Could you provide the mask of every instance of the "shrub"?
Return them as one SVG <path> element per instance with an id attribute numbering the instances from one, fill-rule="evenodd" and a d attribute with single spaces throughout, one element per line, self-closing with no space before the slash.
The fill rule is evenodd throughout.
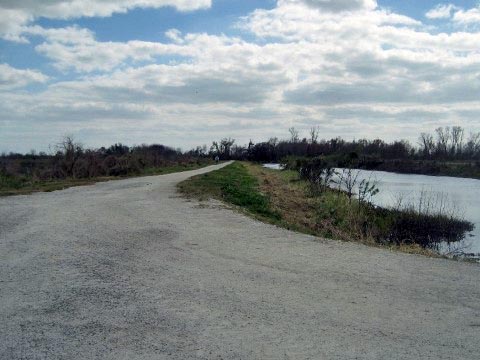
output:
<path id="1" fill-rule="evenodd" d="M 0 188 L 9 189 L 18 189 L 22 187 L 24 182 L 24 178 L 22 177 L 14 177 L 10 175 L 3 172 L 0 172 Z"/>
<path id="2" fill-rule="evenodd" d="M 435 248 L 441 242 L 446 242 L 450 243 L 460 241 L 464 239 L 465 233 L 473 230 L 473 224 L 470 222 L 443 215 L 431 216 L 433 215 L 420 214 L 413 211 L 403 211 L 396 214 L 389 232 L 388 240 L 396 244 L 418 244 L 423 247 Z"/>
<path id="3" fill-rule="evenodd" d="M 322 158 L 315 158 L 311 159 L 304 159 L 298 160 L 299 172 L 300 178 L 307 181 L 312 195 L 315 195 L 323 192 L 327 190 L 332 180 L 332 178 L 335 173 L 334 169 Z"/>

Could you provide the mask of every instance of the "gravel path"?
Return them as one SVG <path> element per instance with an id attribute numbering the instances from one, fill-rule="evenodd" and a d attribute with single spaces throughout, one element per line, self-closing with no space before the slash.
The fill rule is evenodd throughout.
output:
<path id="1" fill-rule="evenodd" d="M 175 193 L 175 184 L 193 175 L 216 169 L 221 165 L 189 172 L 108 182 L 61 191 L 0 199 L 0 359 L 419 359 L 480 359 L 480 266 L 398 253 L 347 243 L 324 240 L 291 232 L 255 221 L 212 201 L 204 204 L 183 199 Z"/>

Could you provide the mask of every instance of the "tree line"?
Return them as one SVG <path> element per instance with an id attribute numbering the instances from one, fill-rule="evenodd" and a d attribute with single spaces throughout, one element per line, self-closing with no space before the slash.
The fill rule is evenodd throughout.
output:
<path id="1" fill-rule="evenodd" d="M 465 130 L 458 126 L 437 128 L 434 133 L 420 133 L 417 145 L 404 140 L 389 142 L 379 139 L 370 140 L 366 139 L 347 141 L 339 137 L 328 140 L 320 139 L 320 131 L 318 127 L 312 127 L 306 137 L 301 137 L 299 131 L 293 127 L 288 130 L 288 138 L 283 140 L 273 137 L 267 141 L 255 143 L 251 141 L 246 145 L 238 145 L 233 138 L 224 138 L 218 141 L 213 141 L 210 147 L 198 146 L 186 152 L 159 144 L 149 145 L 129 146 L 119 143 L 106 148 L 93 149 L 87 148 L 68 136 L 55 146 L 50 154 L 32 152 L 28 154 L 19 154 L 13 153 L 0 155 L 0 176 L 22 176 L 31 177 L 41 180 L 75 178 L 90 178 L 104 176 L 120 176 L 145 173 L 148 169 L 160 168 L 171 165 L 204 162 L 209 158 L 219 156 L 221 160 L 233 159 L 260 162 L 280 162 L 291 157 L 316 157 L 321 156 L 329 160 L 332 165 L 341 167 L 354 164 L 355 167 L 409 173 L 442 174 L 456 176 L 471 176 L 472 169 L 450 173 L 437 163 L 463 162 L 469 166 L 480 168 L 480 132 L 471 132 L 467 135 Z M 480 173 L 478 169 L 474 170 L 474 178 Z"/>
<path id="2" fill-rule="evenodd" d="M 151 170 L 176 165 L 186 165 L 201 162 L 205 162 L 205 158 L 188 153 L 184 154 L 181 150 L 162 145 L 141 145 L 131 147 L 118 143 L 106 148 L 92 149 L 86 148 L 72 137 L 68 136 L 54 146 L 53 153 L 49 154 L 32 151 L 28 154 L 20 154 L 16 153 L 4 154 L 0 155 L 0 176 L 23 177 L 44 180 L 75 178 L 80 179 L 107 176 L 121 176 L 143 174 Z"/>
<path id="3" fill-rule="evenodd" d="M 391 142 L 387 142 L 381 139 L 370 140 L 366 139 L 347 141 L 339 137 L 328 140 L 323 139 L 319 140 L 320 132 L 318 128 L 311 128 L 308 137 L 300 138 L 299 131 L 294 128 L 289 129 L 289 138 L 282 140 L 274 137 L 264 142 L 255 143 L 251 142 L 246 146 L 236 146 L 230 144 L 228 157 L 263 162 L 277 162 L 289 156 L 304 156 L 308 157 L 340 155 L 362 156 L 382 160 L 431 160 L 446 161 L 451 160 L 480 161 L 480 132 L 470 132 L 467 136 L 464 128 L 457 126 L 437 128 L 433 134 L 427 133 L 420 133 L 417 144 L 412 144 L 406 140 L 398 140 Z"/>

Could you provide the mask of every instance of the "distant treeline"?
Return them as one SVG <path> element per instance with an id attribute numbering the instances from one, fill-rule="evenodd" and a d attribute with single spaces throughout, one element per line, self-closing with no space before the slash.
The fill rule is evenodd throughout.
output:
<path id="1" fill-rule="evenodd" d="M 282 162 L 291 157 L 322 157 L 328 160 L 333 166 L 342 167 L 348 166 L 373 170 L 380 170 L 412 173 L 472 177 L 480 178 L 480 132 L 466 134 L 462 127 L 438 127 L 433 134 L 421 133 L 417 144 L 413 145 L 405 140 L 394 141 L 389 143 L 380 139 L 347 141 L 339 137 L 329 140 L 319 140 L 319 128 L 310 129 L 308 137 L 301 138 L 295 128 L 289 128 L 289 138 L 285 140 L 274 138 L 255 144 L 251 141 L 247 146 L 236 145 L 234 139 L 228 138 L 213 142 L 209 149 L 205 144 L 187 152 L 162 145 L 142 145 L 130 147 L 120 144 L 94 149 L 85 148 L 71 137 L 67 137 L 54 147 L 54 151 L 49 154 L 32 152 L 28 154 L 19 154 L 13 153 L 0 155 L 0 178 L 4 180 L 9 177 L 22 177 L 41 180 L 76 178 L 76 179 L 144 174 L 153 169 L 176 165 L 182 165 L 204 162 L 218 155 L 223 160 L 233 159 L 260 162 Z"/>
<path id="2" fill-rule="evenodd" d="M 480 161 L 480 133 L 470 133 L 467 137 L 462 127 L 440 127 L 435 130 L 435 134 L 420 133 L 418 144 L 414 145 L 404 139 L 388 143 L 380 139 L 370 140 L 364 139 L 348 141 L 338 137 L 330 140 L 319 140 L 319 129 L 311 128 L 309 137 L 300 139 L 299 134 L 294 128 L 290 128 L 290 139 L 280 141 L 276 138 L 272 138 L 268 141 L 255 144 L 251 143 L 246 147 L 232 147 L 232 157 L 246 156 L 255 161 L 278 161 L 287 156 L 310 156 L 348 154 L 355 154 L 362 156 L 376 157 L 380 159 L 439 160 L 443 161 L 450 160 Z"/>
<path id="3" fill-rule="evenodd" d="M 148 173 L 154 169 L 177 165 L 186 165 L 204 162 L 206 160 L 191 153 L 185 154 L 178 150 L 162 145 L 143 145 L 130 147 L 118 143 L 107 148 L 91 149 L 85 148 L 70 137 L 66 137 L 63 141 L 56 145 L 52 154 L 30 152 L 29 154 L 1 154 L 0 159 L 0 178 L 5 182 L 10 178 L 32 179 L 42 181 L 72 178 L 76 179 L 93 178 L 107 176 L 122 176 Z"/>
<path id="4" fill-rule="evenodd" d="M 453 127 L 440 127 L 436 129 L 434 134 L 423 133 L 419 135 L 418 144 L 412 144 L 405 140 L 386 142 L 380 139 L 370 140 L 364 139 L 349 141 L 339 138 L 328 140 L 319 140 L 319 128 L 312 128 L 308 137 L 300 138 L 298 131 L 293 128 L 289 128 L 290 138 L 286 140 L 280 140 L 273 138 L 265 142 L 255 143 L 251 142 L 246 146 L 235 146 L 233 139 L 225 139 L 215 144 L 223 158 L 244 159 L 257 162 L 281 162 L 290 157 L 316 157 L 321 156 L 327 159 L 335 166 L 341 167 L 350 166 L 372 170 L 379 170 L 423 174 L 474 177 L 480 177 L 480 132 L 466 134 L 463 128 L 455 126 Z"/>

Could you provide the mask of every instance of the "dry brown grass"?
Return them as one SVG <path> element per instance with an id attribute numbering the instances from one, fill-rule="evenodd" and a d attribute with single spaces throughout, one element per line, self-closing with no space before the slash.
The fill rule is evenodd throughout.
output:
<path id="1" fill-rule="evenodd" d="M 306 197 L 305 184 L 297 180 L 297 177 L 290 173 L 264 168 L 259 165 L 248 163 L 244 163 L 250 173 L 258 179 L 259 189 L 262 193 L 268 196 L 272 210 L 278 212 L 282 217 L 283 222 L 289 227 L 309 233 L 315 232 L 316 225 L 315 212 L 316 201 L 312 198 Z"/>

